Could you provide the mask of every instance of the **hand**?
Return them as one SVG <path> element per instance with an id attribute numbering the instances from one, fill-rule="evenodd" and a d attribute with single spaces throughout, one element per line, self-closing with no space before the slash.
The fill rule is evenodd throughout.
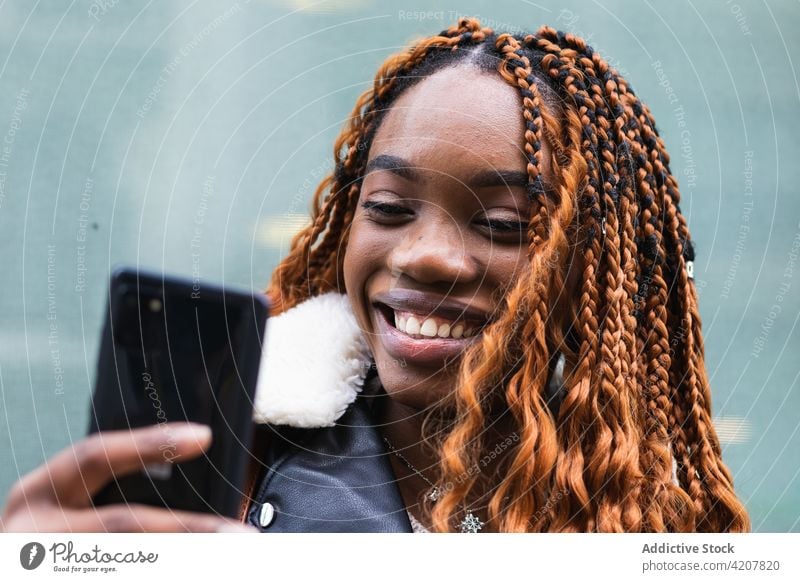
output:
<path id="1" fill-rule="evenodd" d="M 174 457 L 187 460 L 199 456 L 211 443 L 211 429 L 203 425 L 181 422 L 128 430 L 95 433 L 65 449 L 15 483 L 10 493 L 0 521 L 0 531 L 13 532 L 204 532 L 227 531 L 254 532 L 258 530 L 233 520 L 211 514 L 180 511 L 140 504 L 117 504 L 93 507 L 91 498 L 115 476 L 120 476 L 141 470 L 146 464 L 164 461 L 163 455 L 164 445 L 168 445 L 175 453 Z"/>

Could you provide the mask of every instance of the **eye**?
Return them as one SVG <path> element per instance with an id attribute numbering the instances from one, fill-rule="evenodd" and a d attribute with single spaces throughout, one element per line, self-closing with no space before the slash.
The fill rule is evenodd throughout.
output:
<path id="1" fill-rule="evenodd" d="M 521 220 L 522 217 L 516 212 L 511 213 L 507 212 L 498 214 L 496 211 L 493 216 L 486 216 L 485 214 L 476 218 L 474 223 L 479 225 L 485 236 L 501 242 L 505 242 L 511 244 L 522 244 L 528 227 L 528 220 Z"/>
<path id="2" fill-rule="evenodd" d="M 368 200 L 362 203 L 361 206 L 364 210 L 371 214 L 381 217 L 397 217 L 413 213 L 412 211 L 404 207 L 388 203 Z"/>
<path id="3" fill-rule="evenodd" d="M 524 232 L 528 226 L 527 222 L 522 222 L 513 220 L 491 219 L 485 219 L 479 222 L 488 226 L 493 231 L 497 233 L 504 234 L 512 233 L 517 234 Z"/>

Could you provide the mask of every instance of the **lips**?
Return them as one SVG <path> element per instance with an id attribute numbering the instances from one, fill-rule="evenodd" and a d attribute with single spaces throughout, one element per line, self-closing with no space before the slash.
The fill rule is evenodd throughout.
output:
<path id="1" fill-rule="evenodd" d="M 489 321 L 488 313 L 475 307 L 452 299 L 411 290 L 397 290 L 373 295 L 372 302 L 379 337 L 387 353 L 393 358 L 406 360 L 419 365 L 442 365 L 456 358 L 479 337 L 480 331 Z M 395 322 L 399 323 L 402 330 L 395 326 Z"/>
<path id="2" fill-rule="evenodd" d="M 486 322 L 489 318 L 489 314 L 485 311 L 472 305 L 450 298 L 443 297 L 409 289 L 394 289 L 389 291 L 378 293 L 371 297 L 371 302 L 385 305 L 397 311 L 407 311 L 417 313 L 423 316 L 433 315 L 452 320 L 462 319 L 477 322 Z"/>

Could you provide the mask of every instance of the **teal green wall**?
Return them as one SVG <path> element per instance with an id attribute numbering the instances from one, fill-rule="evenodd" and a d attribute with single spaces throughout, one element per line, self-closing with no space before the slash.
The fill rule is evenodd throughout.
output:
<path id="1" fill-rule="evenodd" d="M 0 500 L 16 478 L 85 432 L 108 269 L 116 262 L 134 263 L 262 289 L 307 208 L 315 183 L 329 169 L 333 139 L 359 93 L 368 86 L 379 62 L 416 36 L 441 31 L 462 14 L 475 14 L 497 29 L 533 30 L 543 23 L 580 34 L 622 73 L 655 114 L 683 192 L 682 206 L 697 244 L 696 279 L 700 294 L 714 413 L 735 483 L 759 531 L 800 531 L 800 402 L 798 352 L 800 205 L 797 189 L 800 167 L 798 58 L 800 6 L 790 1 L 628 2 L 491 2 L 470 1 L 439 3 L 433 12 L 429 2 L 275 0 L 184 2 L 89 1 L 45 2 L 13 0 L 0 3 L 0 262 L 3 266 L 0 312 Z"/>

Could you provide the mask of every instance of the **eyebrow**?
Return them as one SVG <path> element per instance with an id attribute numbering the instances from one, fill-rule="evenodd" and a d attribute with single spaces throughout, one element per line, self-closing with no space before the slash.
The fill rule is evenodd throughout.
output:
<path id="1" fill-rule="evenodd" d="M 481 188 L 501 186 L 512 187 L 525 187 L 528 182 L 528 174 L 522 171 L 510 170 L 483 170 L 471 176 L 465 185 L 475 188 Z M 364 176 L 374 171 L 385 170 L 410 181 L 423 182 L 424 180 L 421 174 L 409 161 L 394 155 L 383 154 L 377 156 L 368 162 L 365 171 Z"/>

